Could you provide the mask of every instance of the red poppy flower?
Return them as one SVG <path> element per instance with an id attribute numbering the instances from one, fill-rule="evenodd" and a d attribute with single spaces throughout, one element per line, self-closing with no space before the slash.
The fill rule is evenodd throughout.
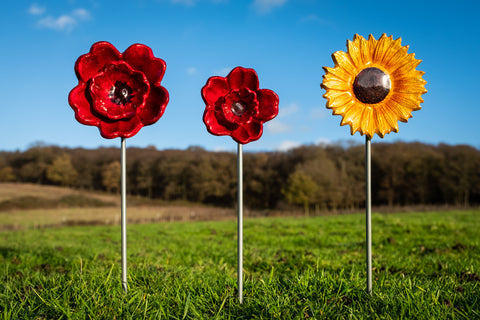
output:
<path id="1" fill-rule="evenodd" d="M 201 91 L 206 107 L 203 117 L 203 120 L 209 132 L 214 135 L 229 135 L 237 142 L 243 144 L 257 140 L 261 137 L 263 130 L 263 123 L 272 119 L 278 114 L 278 109 L 279 99 L 277 95 L 274 91 L 267 89 L 259 89 L 259 84 L 258 77 L 255 70 L 240 67 L 236 67 L 225 77 L 214 76 L 209 78 L 206 84 Z"/>
<path id="2" fill-rule="evenodd" d="M 98 127 L 102 136 L 109 139 L 119 137 L 128 138 L 133 136 L 144 126 L 150 125 L 158 121 L 163 114 L 169 99 L 168 91 L 160 84 L 166 69 L 166 63 L 161 59 L 155 58 L 150 48 L 141 44 L 131 45 L 122 55 L 114 46 L 107 42 L 98 42 L 92 45 L 90 52 L 79 57 L 75 65 L 75 70 L 79 83 L 69 94 L 69 103 L 75 112 L 75 117 L 80 123 Z"/>

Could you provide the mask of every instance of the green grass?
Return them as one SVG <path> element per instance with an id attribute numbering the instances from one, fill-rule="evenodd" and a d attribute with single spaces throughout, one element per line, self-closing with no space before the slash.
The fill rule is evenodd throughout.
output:
<path id="1" fill-rule="evenodd" d="M 244 305 L 238 305 L 236 294 L 236 225 L 234 221 L 175 223 L 128 226 L 128 270 L 129 292 L 125 295 L 121 287 L 120 248 L 120 226 L 75 227 L 7 232 L 0 233 L 0 319 L 403 319 L 480 319 L 480 237 L 477 230 L 480 225 L 480 210 L 467 211 L 373 215 L 373 296 L 365 294 L 364 215 L 349 215 L 301 218 L 281 218 L 247 219 L 244 226 Z"/>

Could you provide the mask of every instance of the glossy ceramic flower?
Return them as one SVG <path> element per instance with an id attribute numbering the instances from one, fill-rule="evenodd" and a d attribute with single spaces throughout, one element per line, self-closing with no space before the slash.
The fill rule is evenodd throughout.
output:
<path id="1" fill-rule="evenodd" d="M 421 109 L 420 104 L 424 101 L 420 96 L 428 91 L 424 88 L 426 81 L 422 79 L 423 72 L 415 69 L 422 60 L 415 59 L 413 53 L 407 54 L 408 46 L 401 46 L 401 38 L 393 40 L 392 36 L 387 37 L 384 33 L 377 41 L 371 34 L 367 40 L 361 36 L 355 35 L 353 41 L 347 41 L 347 52 L 339 51 L 334 53 L 332 57 L 335 64 L 334 68 L 324 67 L 325 73 L 321 87 L 327 90 L 324 96 L 327 100 L 326 107 L 332 109 L 332 113 L 343 117 L 340 125 L 350 125 L 352 135 L 357 131 L 371 138 L 376 132 L 381 138 L 392 131 L 398 132 L 398 121 L 407 122 L 413 111 Z"/>
<path id="2" fill-rule="evenodd" d="M 80 123 L 98 127 L 102 136 L 106 138 L 114 138 L 119 137 L 128 138 L 133 136 L 144 126 L 150 125 L 158 121 L 163 114 L 169 99 L 168 91 L 160 84 L 165 72 L 166 64 L 162 59 L 155 58 L 150 48 L 141 44 L 131 45 L 122 55 L 114 46 L 107 42 L 98 42 L 92 45 L 90 52 L 79 57 L 75 65 L 75 70 L 79 83 L 69 94 L 69 103 L 75 112 L 75 117 Z"/>
<path id="3" fill-rule="evenodd" d="M 225 77 L 216 76 L 209 78 L 206 84 L 201 90 L 202 96 L 206 106 L 204 113 L 203 120 L 209 132 L 214 135 L 229 135 L 237 142 L 243 144 L 257 140 L 261 137 L 263 130 L 263 123 L 272 119 L 278 114 L 278 109 L 279 99 L 276 93 L 268 89 L 259 89 L 259 84 L 258 77 L 255 70 L 240 67 L 236 67 Z"/>

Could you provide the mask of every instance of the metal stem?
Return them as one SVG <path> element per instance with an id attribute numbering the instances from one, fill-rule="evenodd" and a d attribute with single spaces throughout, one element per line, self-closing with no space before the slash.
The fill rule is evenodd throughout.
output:
<path id="1" fill-rule="evenodd" d="M 122 286 L 126 294 L 128 290 L 127 283 L 127 233 L 126 226 L 127 222 L 126 217 L 126 139 L 122 137 L 121 140 L 121 240 L 122 262 Z"/>
<path id="2" fill-rule="evenodd" d="M 371 224 L 371 139 L 366 135 L 366 152 L 365 163 L 366 183 L 365 187 L 366 195 L 366 204 L 365 202 L 366 210 L 366 257 L 367 279 L 367 293 L 372 296 L 372 247 Z"/>
<path id="3" fill-rule="evenodd" d="M 239 303 L 242 304 L 243 302 L 243 151 L 242 144 L 238 143 L 237 156 L 237 168 L 238 172 L 237 179 L 238 183 L 237 210 L 238 224 L 237 222 L 238 246 L 237 248 L 238 252 L 238 270 L 237 275 L 238 291 L 238 295 Z"/>

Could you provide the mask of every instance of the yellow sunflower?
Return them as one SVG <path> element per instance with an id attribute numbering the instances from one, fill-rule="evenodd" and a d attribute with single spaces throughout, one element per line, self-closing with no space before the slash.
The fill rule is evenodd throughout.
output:
<path id="1" fill-rule="evenodd" d="M 376 132 L 381 138 L 392 131 L 398 132 L 398 121 L 407 122 L 413 111 L 421 109 L 420 104 L 424 101 L 420 96 L 428 91 L 424 88 L 426 81 L 422 79 L 423 72 L 415 69 L 422 60 L 415 59 L 414 53 L 407 54 L 408 46 L 401 46 L 401 38 L 394 39 L 383 34 L 377 41 L 371 34 L 367 40 L 361 36 L 355 35 L 353 41 L 347 40 L 347 52 L 338 51 L 331 55 L 336 66 L 334 68 L 324 67 L 325 73 L 321 87 L 327 91 L 323 96 L 327 99 L 326 107 L 332 110 L 332 114 L 342 116 L 341 126 L 350 124 L 352 136 L 357 130 L 362 135 L 366 135 L 371 139 Z"/>

